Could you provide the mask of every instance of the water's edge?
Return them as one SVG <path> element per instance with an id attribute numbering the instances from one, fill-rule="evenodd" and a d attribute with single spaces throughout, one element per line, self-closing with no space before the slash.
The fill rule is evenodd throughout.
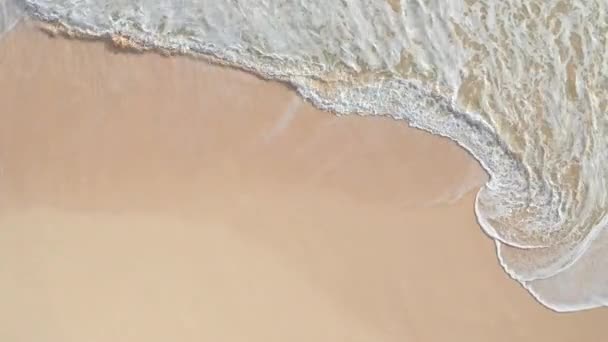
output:
<path id="1" fill-rule="evenodd" d="M 313 71 L 296 72 L 275 67 L 272 60 L 260 62 L 242 55 L 237 51 L 224 50 L 211 44 L 207 45 L 187 46 L 168 40 L 156 45 L 156 37 L 131 35 L 123 32 L 119 34 L 110 30 L 96 30 L 62 20 L 55 16 L 48 16 L 32 6 L 20 8 L 27 12 L 42 30 L 50 34 L 79 39 L 98 39 L 126 52 L 155 52 L 165 55 L 183 55 L 245 71 L 267 80 L 282 82 L 292 88 L 304 99 L 319 109 L 341 115 L 351 114 L 384 116 L 407 122 L 409 126 L 452 140 L 470 154 L 479 163 L 489 176 L 489 180 L 477 193 L 475 201 L 475 211 L 478 223 L 489 237 L 495 240 L 499 262 L 509 276 L 520 283 L 539 303 L 559 313 L 589 309 L 607 304 L 601 295 L 587 302 L 561 303 L 547 298 L 546 291 L 540 293 L 535 284 L 554 277 L 574 265 L 600 236 L 608 222 L 608 217 L 602 216 L 590 226 L 587 233 L 571 244 L 561 243 L 572 238 L 570 232 L 554 236 L 555 243 L 542 239 L 527 239 L 512 235 L 496 225 L 493 211 L 484 203 L 498 197 L 517 198 L 534 186 L 532 172 L 521 164 L 520 157 L 501 139 L 493 126 L 478 113 L 461 111 L 454 98 L 449 98 L 417 81 L 391 78 L 380 78 L 358 83 L 324 79 Z M 540 260 L 533 270 L 516 263 L 518 250 L 530 252 Z M 431 119 L 427 113 L 440 113 Z M 555 218 L 557 225 L 562 218 Z M 384 96 L 377 96 L 381 90 Z"/>

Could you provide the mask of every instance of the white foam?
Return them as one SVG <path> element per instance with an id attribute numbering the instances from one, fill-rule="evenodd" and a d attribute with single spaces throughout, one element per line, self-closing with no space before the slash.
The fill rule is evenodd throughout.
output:
<path id="1" fill-rule="evenodd" d="M 270 143 L 275 137 L 279 135 L 288 127 L 291 122 L 295 117 L 295 115 L 301 104 L 301 102 L 298 98 L 294 97 L 289 103 L 287 107 L 281 116 L 277 121 L 275 125 L 272 127 L 271 131 L 264 136 L 265 143 Z"/>

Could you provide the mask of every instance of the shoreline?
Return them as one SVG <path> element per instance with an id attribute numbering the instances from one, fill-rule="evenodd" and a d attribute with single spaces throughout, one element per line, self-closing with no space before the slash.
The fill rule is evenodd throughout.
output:
<path id="1" fill-rule="evenodd" d="M 475 157 L 490 176 L 490 180 L 478 193 L 475 208 L 479 223 L 489 237 L 501 242 L 497 248 L 503 268 L 515 279 L 531 286 L 570 272 L 591 241 L 604 211 L 587 209 L 605 202 L 603 192 L 594 191 L 603 185 L 601 166 L 596 172 L 581 172 L 585 168 L 601 165 L 605 155 L 594 149 L 578 149 L 570 141 L 586 141 L 581 129 L 591 138 L 603 141 L 606 135 L 566 113 L 582 110 L 599 116 L 591 97 L 576 97 L 572 83 L 581 72 L 593 75 L 579 91 L 601 92 L 602 67 L 594 62 L 583 69 L 579 63 L 562 64 L 549 56 L 570 56 L 589 61 L 603 58 L 601 45 L 572 43 L 561 46 L 558 40 L 547 40 L 544 35 L 576 34 L 581 37 L 603 35 L 602 17 L 596 17 L 591 26 L 584 25 L 598 4 L 580 6 L 580 11 L 554 13 L 551 3 L 521 16 L 517 4 L 500 4 L 500 11 L 516 21 L 504 21 L 504 29 L 494 32 L 493 24 L 487 25 L 484 5 L 468 4 L 436 8 L 421 8 L 421 15 L 412 7 L 395 13 L 385 1 L 368 3 L 374 14 L 370 17 L 351 14 L 355 9 L 348 3 L 290 3 L 276 7 L 251 3 L 234 5 L 214 2 L 170 9 L 127 4 L 71 3 L 26 1 L 27 13 L 39 20 L 56 23 L 47 25 L 47 33 L 94 37 L 110 41 L 109 49 L 119 48 L 140 51 L 146 49 L 175 52 L 254 72 L 259 77 L 289 83 L 303 97 L 323 110 L 337 113 L 388 116 L 405 120 L 410 126 L 453 139 Z M 601 298 L 585 292 L 606 280 L 596 276 L 588 285 L 554 297 L 554 302 L 565 304 L 603 305 Z M 534 78 L 522 67 L 531 63 L 539 71 Z M 530 41 L 522 45 L 520 27 L 525 27 Z M 558 31 L 546 29 L 563 21 L 571 22 Z M 544 25 L 526 25 L 542 17 Z M 330 8 L 339 20 L 325 16 Z M 572 124 L 572 129 L 562 129 L 560 122 Z M 587 156 L 598 160 L 586 164 Z M 497 44 L 495 32 L 503 36 Z M 515 50 L 516 59 L 507 58 Z M 524 101 L 531 93 L 534 100 Z M 596 182 L 598 186 L 582 186 Z"/>
<path id="2" fill-rule="evenodd" d="M 179 335 L 184 340 L 198 340 L 202 337 L 259 340 L 343 341 L 356 334 L 366 340 L 400 341 L 406 338 L 430 341 L 452 338 L 468 338 L 472 341 L 512 341 L 519 337 L 551 342 L 602 338 L 601 332 L 593 329 L 606 318 L 603 309 L 560 315 L 545 309 L 504 272 L 496 260 L 494 246 L 475 222 L 471 184 L 481 185 L 486 179 L 478 163 L 453 142 L 381 117 L 337 116 L 315 109 L 284 86 L 237 71 L 183 58 L 166 58 L 154 54 L 114 54 L 100 43 L 51 38 L 23 24 L 0 41 L 0 68 L 6 68 L 0 88 L 7 97 L 0 130 L 1 188 L 0 205 L 2 228 L 0 266 L 7 270 L 0 286 L 11 309 L 1 315 L 10 325 L 8 338 L 30 336 L 36 329 L 47 339 L 68 333 L 77 339 L 152 340 Z M 38 313 L 33 323 L 26 319 L 28 311 Z M 40 105 L 26 99 L 35 93 Z M 446 329 L 436 329 L 438 320 Z"/>

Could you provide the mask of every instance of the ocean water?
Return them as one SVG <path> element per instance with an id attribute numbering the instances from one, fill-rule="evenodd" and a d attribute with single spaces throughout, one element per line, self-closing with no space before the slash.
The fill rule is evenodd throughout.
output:
<path id="1" fill-rule="evenodd" d="M 293 85 L 299 94 L 319 107 L 340 114 L 383 115 L 406 121 L 412 126 L 452 139 L 476 157 L 491 177 L 477 195 L 475 211 L 482 228 L 496 243 L 499 259 L 506 272 L 531 292 L 543 305 L 558 311 L 572 311 L 608 305 L 608 159 L 608 2 L 601 0 L 196 0 L 6 0 L 33 17 L 53 23 L 72 34 L 111 39 L 120 44 L 141 49 L 157 49 L 179 53 L 200 55 Z M 0 19 L 0 27 L 9 28 L 15 20 Z"/>

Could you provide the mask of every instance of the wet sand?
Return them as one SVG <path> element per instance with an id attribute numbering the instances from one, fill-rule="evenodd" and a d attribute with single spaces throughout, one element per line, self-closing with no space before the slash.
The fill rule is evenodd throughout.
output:
<path id="1" fill-rule="evenodd" d="M 601 341 L 608 311 L 601 309 L 561 315 L 544 308 L 498 267 L 493 243 L 476 224 L 473 209 L 474 195 L 486 176 L 475 161 L 453 143 L 386 118 L 340 117 L 316 110 L 282 84 L 264 81 L 251 75 L 183 57 L 121 53 L 102 43 L 51 38 L 24 24 L 0 40 L 0 301 L 0 340 L 5 341 L 360 341 Z"/>

